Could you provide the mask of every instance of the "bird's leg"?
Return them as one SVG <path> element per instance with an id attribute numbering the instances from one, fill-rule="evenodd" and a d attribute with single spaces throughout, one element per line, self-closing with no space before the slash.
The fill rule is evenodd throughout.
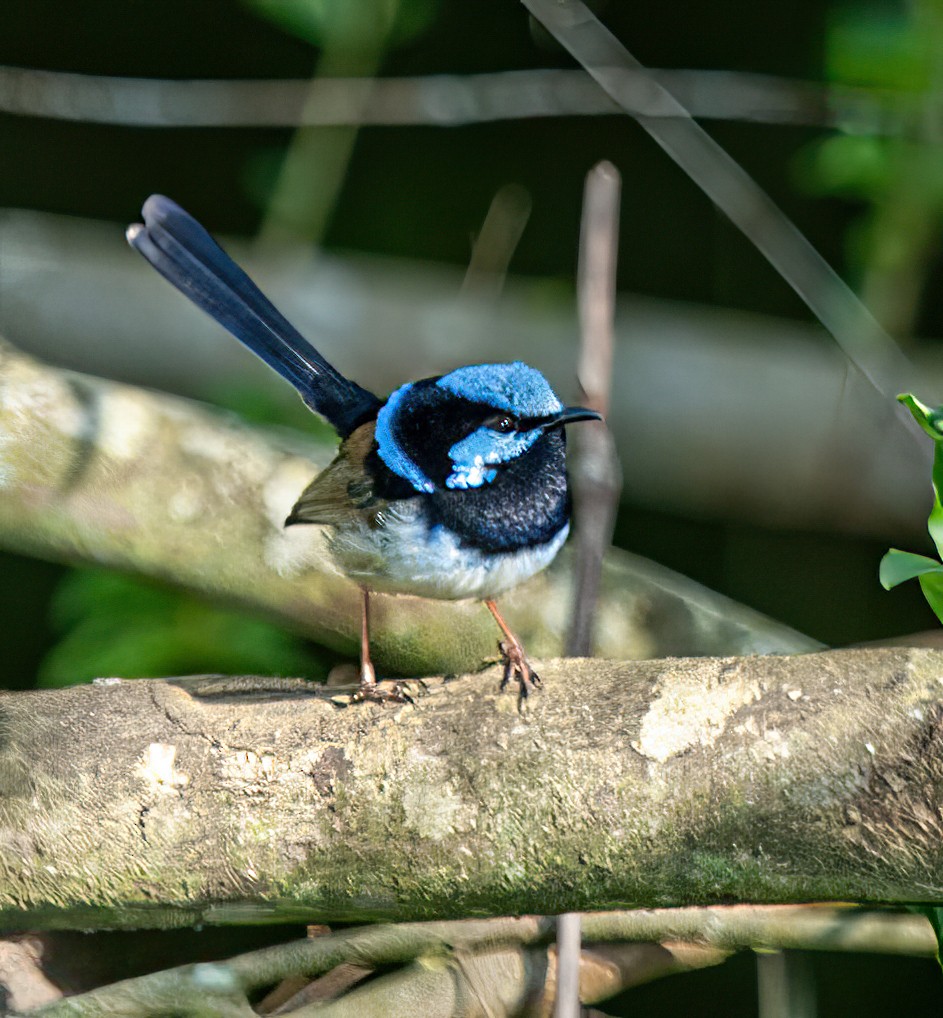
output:
<path id="1" fill-rule="evenodd" d="M 368 700 L 379 702 L 412 702 L 404 690 L 402 682 L 385 682 L 381 685 L 377 683 L 376 672 L 370 656 L 369 629 L 369 590 L 361 586 L 361 635 L 360 658 L 360 685 L 353 697 L 354 702 Z"/>
<path id="2" fill-rule="evenodd" d="M 360 674 L 361 692 L 366 688 L 376 688 L 376 672 L 370 656 L 369 633 L 369 590 L 365 587 L 361 587 L 361 634 L 360 657 Z"/>
<path id="3" fill-rule="evenodd" d="M 495 619 L 505 638 L 499 645 L 504 665 L 504 672 L 501 684 L 502 691 L 512 679 L 517 679 L 520 684 L 520 693 L 522 698 L 527 696 L 531 690 L 541 685 L 541 680 L 530 664 L 520 641 L 510 629 L 500 612 L 495 601 L 486 599 L 484 603 Z"/>

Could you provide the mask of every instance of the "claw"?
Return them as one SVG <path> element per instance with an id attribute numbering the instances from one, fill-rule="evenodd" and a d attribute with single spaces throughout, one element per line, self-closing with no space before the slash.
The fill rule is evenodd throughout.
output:
<path id="1" fill-rule="evenodd" d="M 534 690 L 541 686 L 540 678 L 530 665 L 520 641 L 510 629 L 500 613 L 494 600 L 488 599 L 483 602 L 494 618 L 506 639 L 497 644 L 503 660 L 504 670 L 500 688 L 502 692 L 514 678 L 519 682 L 519 696 L 521 702 Z"/>
<path id="2" fill-rule="evenodd" d="M 504 669 L 500 688 L 502 692 L 513 679 L 520 683 L 520 699 L 525 699 L 532 690 L 539 688 L 542 684 L 538 674 L 533 670 L 520 643 L 516 641 L 500 641 L 498 647 L 503 659 Z"/>
<path id="3" fill-rule="evenodd" d="M 386 680 L 379 682 L 372 682 L 362 681 L 360 687 L 351 697 L 351 703 L 364 702 L 375 702 L 384 704 L 391 703 L 408 703 L 412 705 L 415 701 L 406 689 L 403 682 L 395 680 Z"/>
<path id="4" fill-rule="evenodd" d="M 498 647 L 503 659 L 503 675 L 499 690 L 503 692 L 513 677 L 513 666 L 511 660 L 504 652 L 505 644 L 499 640 Z"/>

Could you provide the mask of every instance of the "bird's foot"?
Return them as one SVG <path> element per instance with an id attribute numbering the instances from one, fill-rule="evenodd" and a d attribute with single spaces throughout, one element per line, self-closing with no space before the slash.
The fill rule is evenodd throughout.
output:
<path id="1" fill-rule="evenodd" d="M 539 675 L 532 668 L 527 658 L 522 645 L 517 639 L 499 642 L 498 647 L 503 659 L 504 671 L 500 688 L 502 692 L 513 679 L 519 683 L 520 695 L 521 699 L 525 699 L 530 693 L 542 685 Z"/>
<path id="2" fill-rule="evenodd" d="M 415 703 L 414 699 L 407 690 L 405 685 L 402 681 L 394 680 L 382 680 L 375 683 L 362 683 L 356 692 L 351 697 L 351 703 L 368 701 L 382 703 Z"/>
<path id="3" fill-rule="evenodd" d="M 364 662 L 361 667 L 360 686 L 350 699 L 352 703 L 369 701 L 381 703 L 414 703 L 413 699 L 407 691 L 404 682 L 397 680 L 377 680 L 375 669 L 371 662 Z"/>

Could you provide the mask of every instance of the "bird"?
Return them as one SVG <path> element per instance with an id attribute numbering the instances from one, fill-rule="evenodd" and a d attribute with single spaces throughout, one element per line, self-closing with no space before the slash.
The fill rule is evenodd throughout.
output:
<path id="1" fill-rule="evenodd" d="M 361 587 L 360 681 L 355 700 L 403 700 L 402 683 L 379 683 L 370 652 L 370 594 L 381 592 L 448 600 L 479 599 L 489 609 L 501 632 L 502 689 L 516 681 L 522 701 L 541 682 L 522 645 L 497 608 L 496 598 L 548 566 L 565 542 L 571 524 L 564 425 L 602 417 L 587 407 L 564 405 L 540 372 L 522 362 L 473 364 L 403 384 L 384 400 L 338 372 L 285 318 L 199 222 L 171 199 L 154 193 L 143 204 L 140 222 L 127 227 L 127 241 L 166 279 L 295 387 L 306 405 L 332 425 L 341 440 L 335 459 L 302 490 L 284 525 L 320 524 L 329 528 L 329 550 L 339 569 Z"/>

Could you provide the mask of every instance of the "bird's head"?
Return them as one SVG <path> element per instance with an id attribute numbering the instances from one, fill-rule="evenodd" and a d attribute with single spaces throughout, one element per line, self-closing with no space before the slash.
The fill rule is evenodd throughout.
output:
<path id="1" fill-rule="evenodd" d="M 525 455 L 544 436 L 570 422 L 599 418 L 600 414 L 582 407 L 564 407 L 540 372 L 520 362 L 505 364 L 486 364 L 463 367 L 443 376 L 406 384 L 392 393 L 378 414 L 376 430 L 379 457 L 388 468 L 418 491 L 431 493 L 438 489 L 473 489 L 492 483 L 504 468 Z"/>

